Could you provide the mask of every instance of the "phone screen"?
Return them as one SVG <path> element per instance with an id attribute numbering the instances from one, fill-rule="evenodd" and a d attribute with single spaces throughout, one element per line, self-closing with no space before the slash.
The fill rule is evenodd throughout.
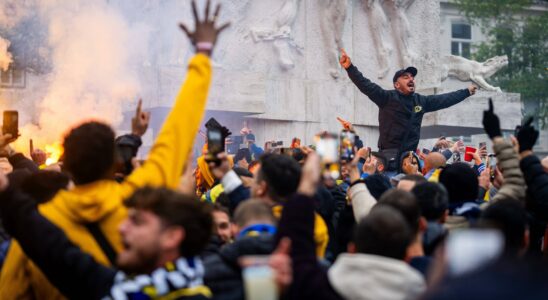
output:
<path id="1" fill-rule="evenodd" d="M 218 129 L 210 129 L 207 131 L 208 143 L 208 152 L 212 157 L 216 157 L 217 155 L 218 154 L 224 151 L 224 141 L 222 138 L 222 134 L 220 130 Z"/>
<path id="2" fill-rule="evenodd" d="M 3 116 L 3 125 L 2 130 L 3 134 L 11 134 L 14 138 L 18 136 L 18 112 L 16 111 L 4 111 Z"/>
<path id="3" fill-rule="evenodd" d="M 355 136 L 354 132 L 346 130 L 342 130 L 339 137 L 340 139 L 340 152 L 339 156 L 341 161 L 350 161 L 354 159 L 355 153 L 354 149 L 355 145 Z"/>
<path id="4" fill-rule="evenodd" d="M 316 150 L 321 159 L 322 164 L 330 164 L 338 162 L 338 150 L 337 139 L 333 135 L 325 134 L 321 136 L 317 136 L 316 141 Z"/>
<path id="5" fill-rule="evenodd" d="M 324 178 L 338 179 L 340 175 L 339 164 L 339 148 L 337 136 L 333 134 L 325 133 L 324 134 L 316 136 L 316 151 L 320 157 L 322 165 L 322 174 Z"/>

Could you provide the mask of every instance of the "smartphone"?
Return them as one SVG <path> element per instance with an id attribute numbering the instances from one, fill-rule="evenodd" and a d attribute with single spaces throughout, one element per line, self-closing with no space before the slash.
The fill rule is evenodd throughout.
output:
<path id="1" fill-rule="evenodd" d="M 355 133 L 351 131 L 345 129 L 340 132 L 339 139 L 339 145 L 340 147 L 339 152 L 339 157 L 341 161 L 345 161 L 348 162 L 353 160 L 355 156 Z"/>
<path id="2" fill-rule="evenodd" d="M 368 158 L 370 161 L 371 157 L 372 153 L 371 154 L 372 150 L 371 147 L 367 147 L 368 151 Z"/>
<path id="3" fill-rule="evenodd" d="M 488 168 L 489 168 L 491 182 L 492 181 L 496 178 L 495 177 L 496 163 L 495 154 L 488 154 L 487 167 Z"/>
<path id="4" fill-rule="evenodd" d="M 19 134 L 18 129 L 18 111 L 4 111 L 3 114 L 3 125 L 2 130 L 3 134 L 11 134 L 12 138 L 16 138 Z"/>
<path id="5" fill-rule="evenodd" d="M 457 276 L 477 269 L 497 259 L 502 254 L 504 247 L 504 238 L 499 230 L 485 229 L 466 229 L 455 231 L 450 234 L 448 238 L 445 251 L 448 262 L 448 271 L 450 276 Z"/>
<path id="6" fill-rule="evenodd" d="M 320 157 L 322 166 L 322 175 L 326 178 L 338 179 L 340 175 L 339 162 L 339 148 L 337 136 L 333 134 L 328 133 L 324 133 L 315 137 L 316 145 L 316 151 Z"/>
<path id="7" fill-rule="evenodd" d="M 428 155 L 431 151 L 429 149 L 425 148 L 423 148 L 422 151 L 423 154 Z"/>
<path id="8" fill-rule="evenodd" d="M 224 152 L 225 148 L 225 142 L 222 135 L 220 128 L 211 128 L 207 130 L 208 147 L 208 151 L 207 160 L 210 161 L 215 162 L 219 162 L 217 156 L 219 153 Z"/>

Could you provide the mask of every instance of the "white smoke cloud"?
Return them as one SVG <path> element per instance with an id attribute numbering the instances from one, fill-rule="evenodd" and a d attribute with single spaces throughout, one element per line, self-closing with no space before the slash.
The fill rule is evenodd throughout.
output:
<path id="1" fill-rule="evenodd" d="M 0 26 L 4 28 L 11 28 L 18 24 L 21 20 L 29 14 L 31 10 L 35 5 L 35 0 L 2 0 L 0 3 Z"/>
<path id="2" fill-rule="evenodd" d="M 85 1 L 65 0 L 42 0 L 35 3 L 39 15 L 48 27 L 48 46 L 51 52 L 51 73 L 47 75 L 48 84 L 45 95 L 39 95 L 35 110 L 37 124 L 28 124 L 21 128 L 23 142 L 33 137 L 36 144 L 41 147 L 46 143 L 56 142 L 67 129 L 85 120 L 93 119 L 106 122 L 116 127 L 122 120 L 122 110 L 126 102 L 134 102 L 141 89 L 137 68 L 147 55 L 147 43 L 148 29 L 143 25 L 129 24 L 122 14 L 104 0 Z"/>
<path id="3" fill-rule="evenodd" d="M 6 71 L 9 67 L 13 60 L 11 53 L 7 52 L 10 45 L 9 41 L 1 37 L 0 38 L 0 70 Z"/>

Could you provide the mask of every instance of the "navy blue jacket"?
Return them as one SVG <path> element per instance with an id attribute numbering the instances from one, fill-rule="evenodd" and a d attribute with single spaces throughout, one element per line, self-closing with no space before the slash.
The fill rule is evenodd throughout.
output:
<path id="1" fill-rule="evenodd" d="M 402 152 L 407 151 L 413 151 L 417 148 L 420 137 L 420 131 L 422 120 L 424 113 L 432 112 L 447 108 L 460 102 L 471 95 L 468 89 L 459 90 L 451 93 L 437 95 L 425 96 L 415 93 L 406 96 L 395 90 L 385 90 L 378 85 L 365 78 L 359 70 L 352 64 L 347 70 L 348 75 L 359 90 L 370 98 L 379 107 L 379 125 L 380 135 L 378 143 L 379 150 L 394 149 L 398 149 Z"/>

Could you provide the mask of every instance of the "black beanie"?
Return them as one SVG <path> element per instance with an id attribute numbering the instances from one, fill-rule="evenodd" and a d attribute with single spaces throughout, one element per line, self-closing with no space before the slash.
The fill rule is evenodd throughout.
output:
<path id="1" fill-rule="evenodd" d="M 466 163 L 458 162 L 447 166 L 447 167 L 442 170 L 439 176 L 439 183 L 443 184 L 447 190 L 449 195 L 449 203 L 455 203 L 471 201 L 477 201 L 479 185 L 476 172 Z"/>

